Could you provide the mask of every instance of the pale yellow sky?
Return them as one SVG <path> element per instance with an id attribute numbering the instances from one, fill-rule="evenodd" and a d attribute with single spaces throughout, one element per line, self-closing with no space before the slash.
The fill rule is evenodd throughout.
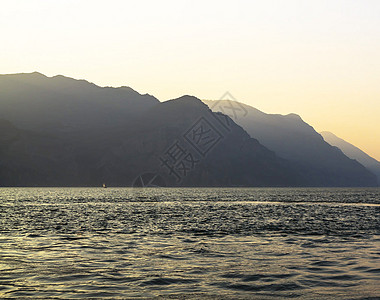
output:
<path id="1" fill-rule="evenodd" d="M 0 0 L 0 74 L 38 71 L 49 76 L 60 74 L 76 78 L 82 78 L 103 86 L 115 86 L 128 85 L 140 92 L 153 94 L 161 100 L 175 98 L 184 94 L 191 94 L 203 99 L 217 99 L 226 91 L 230 91 L 236 99 L 269 113 L 298 113 L 318 131 L 330 131 L 361 148 L 380 161 L 380 0 L 326 0 L 206 1 L 166 1 L 96 1 Z"/>

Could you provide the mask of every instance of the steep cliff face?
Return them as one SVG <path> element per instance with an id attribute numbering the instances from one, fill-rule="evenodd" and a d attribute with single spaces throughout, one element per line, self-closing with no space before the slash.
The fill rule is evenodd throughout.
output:
<path id="1" fill-rule="evenodd" d="M 136 124 L 132 130 L 125 134 L 128 139 L 127 145 L 130 151 L 132 145 L 141 147 L 141 151 L 134 150 L 138 155 L 133 157 L 133 161 L 139 161 L 136 175 L 151 171 L 158 173 L 169 185 L 192 186 L 278 186 L 301 185 L 302 179 L 288 162 L 279 158 L 256 140 L 251 138 L 242 128 L 238 126 L 229 118 L 224 115 L 212 113 L 199 99 L 189 96 L 185 96 L 180 98 L 162 103 L 149 110 Z"/>
<path id="2" fill-rule="evenodd" d="M 247 105 L 240 103 L 226 100 L 224 101 L 204 101 L 215 111 L 222 111 L 230 114 L 234 121 L 245 129 L 252 137 L 257 139 L 267 148 L 274 151 L 278 156 L 288 160 L 302 172 L 305 181 L 308 186 L 373 186 L 377 185 L 376 178 L 369 172 L 358 162 L 349 158 L 338 149 L 325 142 L 322 136 L 315 131 L 310 125 L 305 122 L 296 114 L 283 115 L 273 114 L 267 114 Z"/>
<path id="3" fill-rule="evenodd" d="M 333 146 L 337 147 L 347 156 L 352 159 L 356 160 L 364 166 L 370 171 L 377 176 L 379 186 L 380 184 L 380 162 L 373 158 L 357 147 L 338 137 L 330 132 L 321 132 L 320 134 L 322 135 L 326 142 Z"/>

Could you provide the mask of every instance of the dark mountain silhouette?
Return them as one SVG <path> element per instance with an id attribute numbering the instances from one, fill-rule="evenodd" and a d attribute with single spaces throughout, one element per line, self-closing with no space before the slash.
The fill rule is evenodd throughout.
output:
<path id="1" fill-rule="evenodd" d="M 106 156 L 108 160 L 123 162 L 113 166 L 107 173 L 111 181 L 118 181 L 115 175 L 121 172 L 125 168 L 134 170 L 134 176 L 151 171 L 165 178 L 168 185 L 195 186 L 278 186 L 301 185 L 302 179 L 288 162 L 279 158 L 256 140 L 251 138 L 243 129 L 230 120 L 221 115 L 212 113 L 210 109 L 197 98 L 188 96 L 183 97 L 161 103 L 150 109 L 133 126 L 126 129 L 121 138 L 117 137 L 117 150 Z M 174 165 L 175 152 L 179 158 L 175 171 L 169 168 Z M 194 134 L 200 134 L 193 139 Z M 183 167 L 188 168 L 184 173 Z M 185 165 L 181 165 L 181 158 Z"/>
<path id="2" fill-rule="evenodd" d="M 377 176 L 379 185 L 380 183 L 380 162 L 373 158 L 357 147 L 342 139 L 330 132 L 325 131 L 320 133 L 323 137 L 330 145 L 338 147 L 344 154 L 352 159 L 356 160 Z"/>
<path id="3" fill-rule="evenodd" d="M 129 87 L 111 88 L 103 88 L 83 80 L 77 80 L 62 76 L 47 77 L 39 73 L 0 75 L 0 118 L 10 120 L 16 127 L 58 134 L 60 132 L 74 132 L 80 130 L 95 130 L 101 128 L 111 128 L 117 126 L 122 126 L 130 119 L 159 102 L 155 97 L 148 95 L 141 95 Z"/>
<path id="4" fill-rule="evenodd" d="M 289 186 L 302 185 L 302 179 L 297 170 L 253 139 L 240 127 L 223 115 L 212 113 L 210 109 L 199 100 L 189 96 L 161 103 L 152 96 L 141 95 L 129 88 L 102 88 L 89 83 L 60 76 L 49 78 L 36 72 L 32 74 L 4 75 L 0 77 L 0 115 L 4 120 L 0 122 L 0 131 L 2 135 L 0 150 L 2 154 L 0 158 L 0 185 L 25 186 L 100 186 L 104 181 L 109 186 L 129 186 L 141 175 L 151 173 L 161 178 L 162 185 L 175 186 Z"/>
<path id="5" fill-rule="evenodd" d="M 325 142 L 322 136 L 316 132 L 313 128 L 302 120 L 301 117 L 295 114 L 284 115 L 274 114 L 266 114 L 253 107 L 238 102 L 227 100 L 220 101 L 203 101 L 207 104 L 215 111 L 222 111 L 230 115 L 237 124 L 241 126 L 253 137 L 259 140 L 264 146 L 273 151 L 279 156 L 289 161 L 301 171 L 308 186 L 371 186 L 376 185 L 376 178 L 369 172 L 358 162 L 349 158 L 338 149 Z"/>
<path id="6" fill-rule="evenodd" d="M 104 182 L 109 186 L 151 185 L 172 186 L 302 186 L 311 185 L 366 186 L 375 184 L 375 177 L 358 163 L 347 158 L 343 153 L 317 138 L 306 135 L 314 144 L 309 149 L 321 165 L 316 167 L 270 151 L 264 143 L 253 138 L 230 118 L 220 113 L 214 113 L 196 97 L 186 96 L 161 103 L 154 97 L 137 93 L 130 88 L 102 88 L 83 80 L 76 80 L 62 76 L 48 77 L 38 73 L 31 74 L 0 75 L 0 186 L 101 186 Z M 289 133 L 288 138 L 281 138 L 280 143 L 295 143 L 293 135 Z M 300 141 L 294 149 L 295 153 L 302 153 L 304 144 Z M 294 122 L 301 122 L 299 118 L 293 116 Z"/>
<path id="7" fill-rule="evenodd" d="M 53 173 L 58 173 L 66 171 L 60 167 L 65 164 L 64 151 L 65 147 L 59 140 L 53 137 L 49 137 L 29 131 L 18 129 L 9 122 L 4 120 L 0 120 L 0 186 L 13 186 L 38 185 L 39 183 L 48 182 L 53 184 L 54 178 L 50 178 Z M 60 184 L 57 180 L 55 184 Z"/>

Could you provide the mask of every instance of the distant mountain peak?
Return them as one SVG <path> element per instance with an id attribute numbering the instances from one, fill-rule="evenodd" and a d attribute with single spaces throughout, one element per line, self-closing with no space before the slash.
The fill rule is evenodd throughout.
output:
<path id="1" fill-rule="evenodd" d="M 69 80 L 82 81 L 77 79 L 76 79 L 66 76 L 60 74 L 56 75 L 55 75 L 49 78 L 56 79 L 62 79 Z M 89 81 L 83 80 L 84 81 L 88 82 Z"/>
<path id="2" fill-rule="evenodd" d="M 341 151 L 325 142 L 322 136 L 315 131 L 313 127 L 306 123 L 299 115 L 292 113 L 287 115 L 277 114 L 268 114 L 260 111 L 248 105 L 233 101 L 229 101 L 229 109 L 234 103 L 234 108 L 238 108 L 238 105 L 244 106 L 247 113 L 236 114 L 232 119 L 249 133 L 252 138 L 256 138 L 260 143 L 269 149 L 274 151 L 277 155 L 294 163 L 301 168 L 305 178 L 310 186 L 371 186 L 376 185 L 376 177 L 372 174 L 356 161 L 350 159 Z M 216 101 L 208 101 L 203 101 L 214 111 L 224 111 L 224 106 L 227 102 L 222 100 Z"/>
<path id="3" fill-rule="evenodd" d="M 131 91 L 136 92 L 134 89 L 128 86 L 120 86 L 119 89 L 122 89 Z M 115 88 L 111 86 L 110 86 L 106 86 L 106 88 Z"/>
<path id="4" fill-rule="evenodd" d="M 301 116 L 297 114 L 293 113 L 289 113 L 291 114 L 287 114 L 286 116 L 294 119 L 301 120 L 302 120 Z"/>
<path id="5" fill-rule="evenodd" d="M 177 98 L 174 100 L 181 101 L 188 101 L 203 102 L 198 98 L 197 97 L 190 95 L 184 95 L 182 96 Z"/>
<path id="6" fill-rule="evenodd" d="M 380 162 L 366 153 L 362 150 L 354 145 L 337 136 L 333 133 L 327 131 L 319 132 L 323 137 L 327 143 L 338 148 L 346 155 L 350 158 L 356 160 L 377 176 L 379 185 L 380 183 Z"/>
<path id="7" fill-rule="evenodd" d="M 36 72 L 29 73 L 34 76 L 47 77 L 47 76 L 39 72 L 35 71 Z M 27 73 L 22 73 L 25 74 L 29 74 Z"/>
<path id="8" fill-rule="evenodd" d="M 200 106 L 198 105 L 205 106 L 206 106 L 200 99 L 194 96 L 189 95 L 185 95 L 178 98 L 173 99 L 163 102 L 163 104 L 174 104 L 175 102 L 175 105 L 191 105 L 191 106 L 195 105 Z"/>
<path id="9" fill-rule="evenodd" d="M 36 72 L 26 73 L 20 73 L 4 74 L 0 74 L 0 76 L 6 77 L 15 77 L 32 78 L 48 78 L 47 76 L 39 72 L 35 71 Z"/>

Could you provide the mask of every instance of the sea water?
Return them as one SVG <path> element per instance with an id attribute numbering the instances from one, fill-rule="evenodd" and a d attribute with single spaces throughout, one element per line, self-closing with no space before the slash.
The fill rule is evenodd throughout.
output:
<path id="1" fill-rule="evenodd" d="M 261 299 L 294 298 L 355 299 L 380 297 L 380 189 L 267 188 L 0 188 L 0 298 L 135 298 Z"/>

